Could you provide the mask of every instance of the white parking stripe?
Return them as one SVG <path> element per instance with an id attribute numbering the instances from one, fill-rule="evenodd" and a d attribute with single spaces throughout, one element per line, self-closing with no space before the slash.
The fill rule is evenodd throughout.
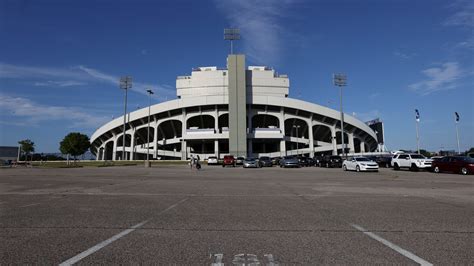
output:
<path id="1" fill-rule="evenodd" d="M 390 248 L 396 251 L 406 257 L 424 266 L 433 265 L 433 264 L 425 260 L 406 250 L 402 248 L 397 245 L 392 243 L 373 233 L 365 229 L 360 226 L 355 224 L 351 224 L 351 226 L 372 238 L 380 242 Z"/>
<path id="2" fill-rule="evenodd" d="M 119 233 L 108 239 L 83 252 L 59 264 L 61 266 L 71 265 L 77 262 L 94 253 L 110 244 L 119 239 L 125 236 L 146 224 L 149 220 L 147 220 L 135 225 L 128 229 Z M 186 198 L 170 206 L 156 215 L 158 215 L 162 214 L 174 208 L 188 199 L 189 198 Z"/>

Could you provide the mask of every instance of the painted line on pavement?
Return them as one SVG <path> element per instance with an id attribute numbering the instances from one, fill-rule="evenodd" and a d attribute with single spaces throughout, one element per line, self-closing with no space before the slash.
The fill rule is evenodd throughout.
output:
<path id="1" fill-rule="evenodd" d="M 25 205 L 19 207 L 19 208 L 23 208 L 33 206 L 39 205 L 42 203 L 35 203 L 31 204 Z"/>
<path id="2" fill-rule="evenodd" d="M 419 257 L 414 254 L 387 240 L 367 230 L 360 226 L 355 224 L 351 224 L 351 226 L 375 240 L 396 251 L 402 255 L 418 263 L 423 266 L 432 266 L 433 264 Z"/>
<path id="3" fill-rule="evenodd" d="M 105 247 L 119 239 L 127 235 L 146 224 L 150 220 L 147 220 L 135 225 L 128 229 L 123 231 L 104 241 L 73 257 L 59 264 L 61 266 L 72 265 L 76 263 L 90 255 Z M 156 215 L 158 215 L 162 214 L 174 208 L 189 199 L 187 198 L 184 199 L 170 206 Z"/>

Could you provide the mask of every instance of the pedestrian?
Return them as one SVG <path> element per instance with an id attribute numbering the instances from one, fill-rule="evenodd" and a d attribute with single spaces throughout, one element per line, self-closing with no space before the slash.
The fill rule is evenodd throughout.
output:
<path id="1" fill-rule="evenodd" d="M 190 160 L 190 167 L 192 170 L 193 167 L 195 162 L 194 155 L 191 155 Z"/>
<path id="2" fill-rule="evenodd" d="M 196 160 L 196 169 L 200 170 L 199 169 L 201 168 L 200 159 L 199 155 L 197 155 Z"/>

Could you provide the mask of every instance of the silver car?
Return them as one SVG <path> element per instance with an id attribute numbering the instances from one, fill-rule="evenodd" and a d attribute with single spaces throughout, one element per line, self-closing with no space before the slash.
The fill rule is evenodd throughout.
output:
<path id="1" fill-rule="evenodd" d="M 283 168 L 290 167 L 301 167 L 299 162 L 298 158 L 290 156 L 286 156 L 281 159 L 280 162 L 280 167 L 285 167 Z"/>
<path id="2" fill-rule="evenodd" d="M 246 158 L 243 162 L 243 167 L 246 168 L 261 168 L 262 166 L 259 161 L 255 158 Z"/>

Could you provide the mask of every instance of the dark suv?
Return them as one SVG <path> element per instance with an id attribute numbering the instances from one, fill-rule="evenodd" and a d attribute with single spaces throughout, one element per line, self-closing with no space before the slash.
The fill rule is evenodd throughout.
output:
<path id="1" fill-rule="evenodd" d="M 341 156 L 331 155 L 326 155 L 321 159 L 320 164 L 321 167 L 325 167 L 329 168 L 336 167 L 341 168 L 343 160 Z"/>

